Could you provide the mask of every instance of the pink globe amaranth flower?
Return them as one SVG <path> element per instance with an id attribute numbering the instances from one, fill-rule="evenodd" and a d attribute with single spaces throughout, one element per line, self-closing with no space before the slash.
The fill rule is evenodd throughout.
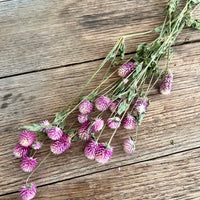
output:
<path id="1" fill-rule="evenodd" d="M 118 100 L 113 101 L 110 106 L 109 108 L 112 113 L 117 113 L 118 109 L 119 108 L 117 108 L 119 103 L 121 99 L 116 99 Z"/>
<path id="2" fill-rule="evenodd" d="M 50 126 L 50 124 L 48 120 L 46 120 L 41 123 L 42 128 L 43 127 L 45 128 L 42 130 L 44 133 L 48 133 L 47 132 Z"/>
<path id="3" fill-rule="evenodd" d="M 34 183 L 29 183 L 31 184 L 22 185 L 22 189 L 20 189 L 20 195 L 23 200 L 30 200 L 34 198 L 36 194 L 36 187 Z"/>
<path id="4" fill-rule="evenodd" d="M 81 114 L 81 112 L 78 116 L 78 122 L 82 124 L 88 121 L 88 115 L 86 114 Z"/>
<path id="5" fill-rule="evenodd" d="M 91 136 L 92 130 L 93 132 L 92 126 L 90 129 L 91 123 L 92 122 L 88 121 L 84 123 L 83 124 L 80 128 L 79 127 L 78 134 L 80 139 L 83 140 L 89 140 Z"/>
<path id="6" fill-rule="evenodd" d="M 21 166 L 20 164 L 21 169 L 25 172 L 31 172 L 35 169 L 37 162 L 37 158 L 33 159 L 32 157 L 25 157 L 22 159 Z"/>
<path id="7" fill-rule="evenodd" d="M 95 104 L 96 108 L 100 111 L 104 111 L 108 109 L 111 103 L 111 99 L 103 95 L 101 96 L 96 100 Z"/>
<path id="8" fill-rule="evenodd" d="M 135 103 L 134 105 L 134 109 L 140 114 L 141 114 L 145 112 L 146 112 L 147 106 L 147 100 L 143 98 L 139 97 Z"/>
<path id="9" fill-rule="evenodd" d="M 135 116 L 134 118 L 131 114 L 130 116 L 130 113 L 127 113 L 127 115 L 123 120 L 122 126 L 126 129 L 130 130 L 134 129 L 136 122 Z"/>
<path id="10" fill-rule="evenodd" d="M 112 118 L 108 118 L 107 123 L 110 128 L 113 129 L 119 128 L 120 124 L 120 118 L 118 117 L 114 117 Z"/>
<path id="11" fill-rule="evenodd" d="M 125 78 L 133 71 L 134 71 L 137 66 L 137 64 L 132 62 L 129 62 L 119 67 L 118 71 L 118 75 L 123 78 Z"/>
<path id="12" fill-rule="evenodd" d="M 167 76 L 166 75 L 160 86 L 160 93 L 164 95 L 167 95 L 171 93 L 172 86 L 173 80 L 173 75 L 171 71 L 169 69 Z"/>
<path id="13" fill-rule="evenodd" d="M 26 147 L 30 146 L 34 143 L 35 137 L 35 133 L 33 132 L 24 130 L 24 131 L 20 133 L 19 140 L 19 144 Z"/>
<path id="14" fill-rule="evenodd" d="M 22 146 L 19 144 L 18 144 L 14 147 L 13 151 L 13 155 L 14 154 L 16 158 L 21 158 L 27 156 L 27 155 L 30 151 L 30 147 L 26 147 Z"/>
<path id="15" fill-rule="evenodd" d="M 100 131 L 103 127 L 104 125 L 104 120 L 101 118 L 97 118 L 93 124 L 92 127 L 94 132 Z"/>
<path id="16" fill-rule="evenodd" d="M 89 100 L 85 100 L 79 105 L 79 109 L 80 113 L 84 114 L 88 114 L 92 112 L 93 108 L 93 102 L 92 104 Z"/>
<path id="17" fill-rule="evenodd" d="M 98 145 L 97 141 L 91 140 L 87 143 L 87 144 L 84 150 L 84 153 L 87 158 L 92 160 L 95 159 L 95 154 L 98 147 Z"/>
<path id="18" fill-rule="evenodd" d="M 129 137 L 129 139 L 125 140 L 123 144 L 123 148 L 125 152 L 125 153 L 130 154 L 132 154 L 135 150 L 135 145 L 132 139 Z"/>
<path id="19" fill-rule="evenodd" d="M 42 147 L 42 143 L 41 143 L 37 141 L 32 144 L 32 148 L 35 150 L 41 149 Z"/>
<path id="20" fill-rule="evenodd" d="M 48 137 L 53 140 L 57 140 L 60 139 L 63 133 L 63 131 L 58 127 L 54 127 L 50 129 L 47 131 L 47 133 Z"/>
<path id="21" fill-rule="evenodd" d="M 103 164 L 107 163 L 111 158 L 113 154 L 114 149 L 112 148 L 114 147 L 109 146 L 111 147 L 106 147 L 108 146 L 104 143 L 100 143 L 102 144 L 99 144 L 96 150 L 95 155 L 95 160 L 100 163 Z"/>
<path id="22" fill-rule="evenodd" d="M 50 146 L 51 152 L 57 155 L 61 154 L 67 150 L 71 147 L 71 138 L 66 135 L 63 135 L 59 140 L 53 141 L 51 145 Z"/>

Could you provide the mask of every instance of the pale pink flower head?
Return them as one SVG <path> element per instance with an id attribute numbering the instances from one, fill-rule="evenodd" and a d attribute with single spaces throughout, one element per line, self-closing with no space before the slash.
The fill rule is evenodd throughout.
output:
<path id="1" fill-rule="evenodd" d="M 119 67 L 118 71 L 118 75 L 123 78 L 125 78 L 133 71 L 134 71 L 137 66 L 137 64 L 132 62 L 129 62 Z"/>
<path id="2" fill-rule="evenodd" d="M 118 117 L 114 117 L 112 118 L 108 118 L 107 123 L 110 128 L 113 129 L 119 128 L 120 124 L 120 118 Z"/>
<path id="3" fill-rule="evenodd" d="M 32 144 L 32 148 L 35 150 L 38 150 L 42 148 L 42 143 L 41 143 L 37 141 Z"/>
<path id="4" fill-rule="evenodd" d="M 78 133 L 80 139 L 83 140 L 89 140 L 91 136 L 92 131 L 93 131 L 91 126 L 91 122 L 90 121 L 86 121 L 88 122 L 83 123 L 81 127 L 79 128 Z"/>
<path id="5" fill-rule="evenodd" d="M 127 113 L 127 116 L 123 119 L 123 123 L 122 124 L 124 128 L 130 130 L 134 129 L 136 122 L 135 116 L 134 118 L 130 113 Z"/>
<path id="6" fill-rule="evenodd" d="M 163 81 L 162 82 L 160 86 L 160 93 L 164 95 L 167 95 L 171 93 L 172 86 L 173 80 L 173 75 L 171 71 L 169 69 L 168 72 L 166 76 L 165 76 Z"/>
<path id="7" fill-rule="evenodd" d="M 20 164 L 21 169 L 25 172 L 31 172 L 35 169 L 37 162 L 37 158 L 33 159 L 35 158 L 29 157 L 25 157 L 22 159 L 21 166 Z"/>
<path id="8" fill-rule="evenodd" d="M 45 134 L 47 132 L 50 127 L 50 124 L 48 120 L 46 120 L 42 122 L 41 125 L 43 128 L 42 132 L 43 131 Z"/>
<path id="9" fill-rule="evenodd" d="M 19 140 L 19 144 L 25 147 L 31 146 L 34 142 L 35 138 L 35 133 L 33 132 L 24 130 L 24 131 L 20 133 Z"/>
<path id="10" fill-rule="evenodd" d="M 36 194 L 36 187 L 34 183 L 29 183 L 31 184 L 22 185 L 22 189 L 20 189 L 20 195 L 23 200 L 30 200 L 34 198 Z"/>
<path id="11" fill-rule="evenodd" d="M 78 122 L 82 124 L 88 121 L 88 115 L 86 114 L 81 114 L 81 112 L 78 116 Z"/>
<path id="12" fill-rule="evenodd" d="M 92 112 L 93 108 L 93 102 L 92 104 L 89 100 L 85 100 L 79 105 L 79 109 L 80 113 L 84 114 L 88 114 Z"/>
<path id="13" fill-rule="evenodd" d="M 53 140 L 57 140 L 60 139 L 63 133 L 63 131 L 58 127 L 54 127 L 50 129 L 47 131 L 47 133 L 48 137 Z"/>
<path id="14" fill-rule="evenodd" d="M 135 150 L 135 145 L 132 139 L 129 137 L 129 139 L 125 140 L 123 144 L 123 148 L 125 152 L 125 153 L 130 154 L 132 154 Z"/>
<path id="15" fill-rule="evenodd" d="M 103 164 L 107 163 L 111 158 L 113 154 L 114 149 L 112 148 L 114 147 L 109 146 L 104 143 L 100 143 L 102 144 L 99 144 L 96 150 L 95 155 L 95 160 L 100 163 Z"/>
<path id="16" fill-rule="evenodd" d="M 13 151 L 13 155 L 14 154 L 16 158 L 21 158 L 27 156 L 30 151 L 30 147 L 26 147 L 22 146 L 19 144 L 18 144 L 14 147 Z"/>
<path id="17" fill-rule="evenodd" d="M 87 158 L 92 160 L 95 159 L 96 148 L 97 149 L 98 148 L 98 144 L 97 141 L 91 140 L 87 143 L 87 144 L 84 150 L 84 153 Z"/>
<path id="18" fill-rule="evenodd" d="M 51 145 L 50 146 L 51 152 L 57 155 L 61 154 L 67 150 L 71 147 L 71 138 L 66 135 L 63 135 L 59 140 L 53 141 Z"/>
<path id="19" fill-rule="evenodd" d="M 104 111 L 108 109 L 111 103 L 111 99 L 103 95 L 101 96 L 96 100 L 95 104 L 96 108 L 100 111 Z"/>
<path id="20" fill-rule="evenodd" d="M 101 118 L 96 118 L 96 119 L 92 126 L 94 132 L 100 131 L 102 129 L 104 125 L 104 120 Z"/>
<path id="21" fill-rule="evenodd" d="M 144 98 L 139 97 L 135 103 L 134 105 L 134 109 L 140 114 L 141 114 L 145 112 L 146 112 L 147 107 L 148 103 L 147 105 L 147 100 Z"/>

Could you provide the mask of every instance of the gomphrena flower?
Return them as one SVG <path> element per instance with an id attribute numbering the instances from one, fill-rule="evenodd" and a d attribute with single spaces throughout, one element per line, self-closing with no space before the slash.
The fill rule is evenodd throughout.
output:
<path id="1" fill-rule="evenodd" d="M 78 122 L 82 124 L 88 121 L 88 115 L 86 114 L 81 114 L 81 112 L 78 116 Z"/>
<path id="2" fill-rule="evenodd" d="M 30 200 L 34 198 L 36 194 L 36 187 L 34 183 L 29 183 L 31 184 L 25 184 L 27 185 L 23 184 L 22 187 L 22 189 L 20 189 L 20 195 L 23 200 Z"/>
<path id="3" fill-rule="evenodd" d="M 102 144 L 99 144 L 96 150 L 95 155 L 95 160 L 100 163 L 103 164 L 107 163 L 111 158 L 113 154 L 114 149 L 112 148 L 114 147 L 109 146 L 104 143 L 100 143 Z"/>
<path id="4" fill-rule="evenodd" d="M 127 113 L 127 115 L 123 120 L 122 126 L 126 129 L 130 130 L 134 129 L 136 122 L 135 116 L 134 118 L 130 113 Z"/>
<path id="5" fill-rule="evenodd" d="M 71 147 L 71 138 L 66 135 L 63 135 L 59 140 L 53 141 L 51 145 L 50 144 L 50 148 L 52 152 L 53 153 L 57 155 L 61 154 L 67 150 Z"/>
<path id="6" fill-rule="evenodd" d="M 113 101 L 110 106 L 109 108 L 112 113 L 117 113 L 118 109 L 119 108 L 117 108 L 120 101 L 120 99 L 116 99 L 118 100 Z"/>
<path id="7" fill-rule="evenodd" d="M 19 144 L 25 147 L 31 146 L 34 142 L 35 138 L 35 133 L 33 132 L 24 130 L 24 131 L 20 133 L 19 140 Z"/>
<path id="8" fill-rule="evenodd" d="M 93 108 L 93 102 L 92 104 L 89 100 L 85 100 L 79 105 L 79 109 L 80 113 L 84 114 L 88 114 L 92 112 Z"/>
<path id="9" fill-rule="evenodd" d="M 39 142 L 37 141 L 32 144 L 32 148 L 35 150 L 41 149 L 42 148 L 42 144 Z"/>
<path id="10" fill-rule="evenodd" d="M 30 147 L 26 147 L 22 146 L 19 144 L 18 144 L 14 147 L 13 151 L 13 155 L 14 154 L 16 158 L 21 158 L 27 155 L 30 151 Z"/>
<path id="11" fill-rule="evenodd" d="M 92 126 L 94 132 L 100 131 L 102 129 L 104 125 L 104 120 L 101 118 L 96 118 L 96 119 Z"/>
<path id="12" fill-rule="evenodd" d="M 141 114 L 145 112 L 146 112 L 147 104 L 147 100 L 144 98 L 139 97 L 135 103 L 134 105 L 134 109 L 140 114 Z"/>
<path id="13" fill-rule="evenodd" d="M 48 137 L 53 140 L 57 140 L 60 139 L 63 133 L 63 131 L 58 127 L 54 127 L 50 129 L 47 131 L 47 133 Z"/>
<path id="14" fill-rule="evenodd" d="M 22 159 L 21 166 L 20 164 L 21 169 L 25 172 L 31 172 L 35 169 L 37 162 L 37 158 L 33 159 L 35 158 L 29 157 L 25 157 Z"/>
<path id="15" fill-rule="evenodd" d="M 97 141 L 91 140 L 87 143 L 87 144 L 84 150 L 84 153 L 87 158 L 92 160 L 95 159 L 95 154 L 98 147 L 98 145 Z"/>
<path id="16" fill-rule="evenodd" d="M 132 139 L 129 137 L 129 139 L 125 140 L 123 144 L 123 148 L 125 152 L 125 153 L 130 154 L 132 154 L 135 150 L 135 145 Z"/>
<path id="17" fill-rule="evenodd" d="M 112 118 L 108 118 L 107 122 L 108 126 L 112 129 L 115 129 L 119 127 L 120 125 L 120 118 L 118 117 L 114 117 Z"/>
<path id="18" fill-rule="evenodd" d="M 125 78 L 126 77 L 133 71 L 134 71 L 137 66 L 137 64 L 132 62 L 129 62 L 119 67 L 118 71 L 118 75 L 121 77 Z"/>
<path id="19" fill-rule="evenodd" d="M 44 129 L 43 130 L 44 133 L 46 133 L 50 127 L 50 124 L 48 120 L 46 120 L 42 122 L 41 125 Z"/>
<path id="20" fill-rule="evenodd" d="M 167 74 L 164 78 L 164 79 L 161 84 L 160 87 L 160 93 L 164 95 L 166 95 L 170 94 L 172 87 L 173 79 L 173 75 L 171 71 L 169 69 L 167 73 Z"/>
<path id="21" fill-rule="evenodd" d="M 88 121 L 84 123 L 83 124 L 80 128 L 79 127 L 78 134 L 80 139 L 83 140 L 89 140 L 90 138 L 90 136 L 93 130 L 92 131 L 91 123 L 92 122 Z"/>
<path id="22" fill-rule="evenodd" d="M 108 109 L 111 103 L 111 99 L 103 95 L 101 96 L 96 100 L 95 104 L 96 108 L 100 111 L 104 111 Z"/>

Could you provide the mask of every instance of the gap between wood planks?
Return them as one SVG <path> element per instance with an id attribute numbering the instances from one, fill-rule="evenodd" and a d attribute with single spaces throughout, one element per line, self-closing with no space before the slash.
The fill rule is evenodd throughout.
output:
<path id="1" fill-rule="evenodd" d="M 107 169 L 97 171 L 90 173 L 85 174 L 61 180 L 49 183 L 49 184 L 38 185 L 37 188 L 40 188 L 51 185 L 58 183 L 59 183 L 71 180 L 80 178 L 104 172 L 113 170 L 114 169 L 118 169 L 120 167 L 124 167 L 138 164 L 143 163 L 149 162 L 155 160 L 167 157 L 178 154 L 195 150 L 200 149 L 200 147 L 196 147 L 194 148 L 188 149 L 172 153 L 148 159 L 135 162 L 127 164 L 122 165 L 120 166 L 114 167 Z M 18 193 L 20 191 L 13 191 L 15 192 L 4 193 L 6 194 L 1 194 L 0 197 L 6 196 Z"/>
<path id="2" fill-rule="evenodd" d="M 17 76 L 29 74 L 33 73 L 37 73 L 38 72 L 51 70 L 56 69 L 67 67 L 73 66 L 81 64 L 92 63 L 90 62 L 100 61 L 104 59 L 105 58 L 99 58 L 97 59 L 96 59 L 80 62 L 65 65 L 57 66 L 49 68 L 34 70 L 26 72 L 24 72 L 16 74 L 9 75 L 1 77 L 0 76 L 0 80 L 3 79 Z M 177 43 L 176 45 L 172 45 L 172 47 L 185 45 L 189 44 L 198 43 L 200 42 L 200 40 L 192 40 L 190 41 L 186 41 Z M 130 52 L 125 54 L 126 56 L 129 55 L 136 53 L 136 51 L 132 51 L 134 52 Z"/>

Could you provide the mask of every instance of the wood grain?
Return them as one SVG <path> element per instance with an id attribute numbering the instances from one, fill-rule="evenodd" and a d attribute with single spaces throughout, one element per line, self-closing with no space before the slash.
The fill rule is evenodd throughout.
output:
<path id="1" fill-rule="evenodd" d="M 51 0 L 24 1 L 14 0 L 0 2 L 0 67 L 0 77 L 3 77 L 28 72 L 68 65 L 98 59 L 105 57 L 116 41 L 123 35 L 141 32 L 153 29 L 163 22 L 163 16 L 162 11 L 166 4 L 167 0 L 159 1 L 161 0 L 130 0 L 123 1 L 119 0 L 99 1 L 91 0 L 87 1 L 71 0 Z M 198 31 L 193 31 L 186 29 L 178 38 L 177 43 L 181 43 L 200 39 L 200 35 Z M 155 35 L 150 35 L 137 37 L 128 44 L 127 52 L 133 52 L 139 43 L 152 41 Z M 200 18 L 199 12 L 199 8 L 195 13 L 196 18 Z"/>
<path id="2" fill-rule="evenodd" d="M 200 170 L 198 164 L 200 161 L 200 149 L 198 149 L 173 155 L 158 159 L 135 164 L 123 167 L 111 169 L 106 171 L 70 180 L 63 181 L 63 182 L 38 188 L 37 199 L 72 200 L 78 199 L 85 200 L 92 200 L 90 199 L 100 200 L 104 199 L 115 200 L 131 199 L 138 200 L 144 199 L 155 200 L 184 200 L 198 200 L 200 196 Z M 6 200 L 19 199 L 18 194 L 15 193 L 7 197 L 0 198 Z"/>
<path id="3" fill-rule="evenodd" d="M 113 157 L 107 165 L 99 165 L 93 161 L 88 161 L 84 156 L 82 152 L 85 144 L 79 142 L 73 145 L 69 151 L 60 156 L 51 156 L 41 167 L 35 174 L 31 181 L 35 181 L 38 186 L 80 176 L 99 171 L 134 163 L 161 156 L 198 147 L 200 146 L 199 132 L 200 130 L 200 106 L 199 102 L 200 92 L 200 47 L 199 43 L 193 43 L 175 47 L 175 55 L 170 65 L 174 73 L 174 80 L 173 91 L 171 95 L 166 97 L 159 95 L 157 89 L 153 90 L 150 96 L 151 105 L 140 129 L 137 146 L 137 150 L 133 156 L 127 156 L 123 153 L 121 145 L 124 139 L 128 137 L 128 131 L 121 129 L 114 140 L 115 152 Z M 68 101 L 75 96 L 79 88 L 94 71 L 100 61 L 96 61 L 72 66 L 26 74 L 2 79 L 0 81 L 1 111 L 0 116 L 1 120 L 0 129 L 0 181 L 1 195 L 18 190 L 20 186 L 25 180 L 26 174 L 22 172 L 19 168 L 20 161 L 12 156 L 12 149 L 17 141 L 18 133 L 17 128 L 24 124 L 37 123 L 45 119 L 52 119 L 54 113 L 60 110 L 64 105 Z M 87 91 L 94 87 L 102 77 L 102 72 L 96 80 L 92 82 Z M 103 136 L 102 141 L 107 140 L 112 132 L 108 129 Z M 49 150 L 46 146 L 38 156 L 40 161 L 42 155 Z M 69 121 L 75 120 L 77 116 L 72 116 Z M 175 145 L 169 143 L 173 138 Z"/>

